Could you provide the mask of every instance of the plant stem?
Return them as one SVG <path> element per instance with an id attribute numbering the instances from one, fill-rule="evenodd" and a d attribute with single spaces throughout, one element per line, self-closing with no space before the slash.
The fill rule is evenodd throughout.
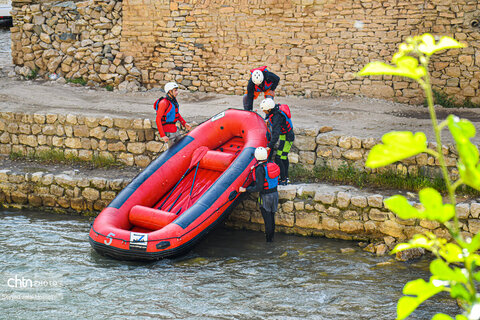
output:
<path id="1" fill-rule="evenodd" d="M 428 66 L 429 60 L 426 56 L 422 64 L 426 68 L 425 83 L 422 85 L 426 95 L 428 106 L 429 111 L 435 135 L 436 143 L 437 144 L 436 148 L 438 153 L 438 157 L 440 164 L 441 169 L 445 182 L 451 204 L 455 207 L 456 205 L 455 190 L 452 186 L 449 176 L 444 156 L 442 150 L 441 132 L 438 123 L 434 106 L 433 98 L 433 94 L 432 90 L 431 85 L 430 75 L 428 71 Z M 462 236 L 459 230 L 459 224 L 457 215 L 455 213 L 454 218 L 454 226 L 453 230 L 454 234 L 452 235 L 455 239 L 458 235 L 462 240 Z"/>

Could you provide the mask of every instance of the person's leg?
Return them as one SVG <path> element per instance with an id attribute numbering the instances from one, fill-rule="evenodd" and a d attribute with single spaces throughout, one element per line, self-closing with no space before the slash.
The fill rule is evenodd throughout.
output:
<path id="1" fill-rule="evenodd" d="M 289 165 L 288 158 L 288 154 L 290 150 L 293 143 L 292 141 L 286 141 L 286 136 L 281 134 L 280 139 L 280 144 L 277 153 L 277 155 L 280 159 L 281 164 L 282 162 L 282 166 L 279 165 L 281 170 L 281 177 L 280 175 L 281 184 L 286 185 L 288 182 L 288 171 Z M 283 172 L 282 170 L 283 167 Z"/>
<path id="2" fill-rule="evenodd" d="M 265 223 L 265 227 L 266 241 L 269 242 L 273 241 L 274 234 L 275 228 L 275 213 L 278 207 L 278 192 L 270 193 L 269 194 L 261 195 L 262 199 L 261 212 Z"/>
<path id="3" fill-rule="evenodd" d="M 285 172 L 284 162 L 278 154 L 275 157 L 275 163 L 279 166 L 280 170 L 280 174 L 279 179 L 281 181 L 285 180 Z"/>
<path id="4" fill-rule="evenodd" d="M 272 216 L 271 212 L 268 212 L 265 208 L 261 207 L 260 210 L 264 221 L 265 229 L 266 242 L 271 242 L 273 238 L 274 228 L 274 221 L 272 225 Z"/>
<path id="5" fill-rule="evenodd" d="M 243 99 L 243 101 L 244 109 L 248 111 L 252 111 L 253 109 L 253 104 L 252 102 L 252 107 L 251 109 L 247 107 L 248 102 L 247 99 L 248 96 L 247 93 L 245 93 Z M 253 100 L 256 100 L 258 97 L 260 93 L 255 91 L 254 94 Z"/>
<path id="6" fill-rule="evenodd" d="M 282 160 L 283 160 L 282 154 L 283 156 L 283 150 L 285 146 L 285 135 L 280 135 L 279 138 L 279 143 L 276 156 L 275 158 L 275 162 L 280 168 L 280 176 L 279 178 L 282 183 L 286 178 L 284 164 Z"/>
<path id="7" fill-rule="evenodd" d="M 285 142 L 284 153 L 284 157 L 282 160 L 285 170 L 285 182 L 289 183 L 289 173 L 288 175 L 289 169 L 289 164 L 288 155 L 290 151 L 293 144 L 293 141 L 287 141 Z"/>
<path id="8" fill-rule="evenodd" d="M 275 212 L 268 212 L 267 215 L 270 220 L 269 222 L 269 226 L 270 228 L 266 234 L 266 241 L 268 242 L 272 242 L 274 238 L 275 226 Z"/>
<path id="9" fill-rule="evenodd" d="M 176 132 L 172 133 L 167 133 L 165 134 L 169 137 L 168 146 L 170 147 L 174 145 L 182 136 L 182 135 L 178 129 Z"/>
<path id="10" fill-rule="evenodd" d="M 247 105 L 248 104 L 247 101 L 247 96 L 249 96 L 245 93 L 243 97 L 243 102 L 244 110 L 250 111 L 252 110 L 248 108 Z"/>
<path id="11" fill-rule="evenodd" d="M 289 161 L 287 156 L 287 159 L 283 159 L 281 160 L 285 171 L 284 181 L 285 180 L 288 184 L 289 178 L 288 172 L 289 168 Z"/>

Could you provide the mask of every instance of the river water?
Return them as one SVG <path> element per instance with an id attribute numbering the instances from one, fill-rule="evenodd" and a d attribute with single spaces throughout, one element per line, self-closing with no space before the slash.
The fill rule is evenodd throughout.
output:
<path id="1" fill-rule="evenodd" d="M 406 282 L 421 277 L 428 278 L 428 259 L 407 263 L 392 261 L 390 257 L 378 257 L 360 250 L 355 242 L 341 241 L 323 238 L 309 238 L 277 234 L 274 243 L 265 243 L 263 233 L 224 229 L 216 230 L 190 252 L 179 258 L 147 263 L 116 261 L 97 254 L 88 244 L 89 218 L 23 211 L 0 211 L 0 318 L 7 319 L 270 319 L 394 319 L 397 301 Z M 429 319 L 438 311 L 454 314 L 459 311 L 447 296 L 440 296 L 422 306 L 410 319 Z M 354 253 L 340 253 L 341 248 L 354 248 Z"/>

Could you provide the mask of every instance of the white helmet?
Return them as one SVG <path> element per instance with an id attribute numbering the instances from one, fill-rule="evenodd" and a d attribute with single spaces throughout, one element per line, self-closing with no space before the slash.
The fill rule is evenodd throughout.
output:
<path id="1" fill-rule="evenodd" d="M 257 147 L 254 154 L 255 158 L 259 161 L 262 161 L 267 160 L 268 154 L 266 148 L 262 147 Z"/>
<path id="2" fill-rule="evenodd" d="M 259 85 L 263 82 L 264 78 L 263 72 L 260 70 L 254 70 L 251 77 L 252 78 L 252 82 L 257 85 Z"/>
<path id="3" fill-rule="evenodd" d="M 273 109 L 275 107 L 275 103 L 274 103 L 273 99 L 269 98 L 265 98 L 260 104 L 260 107 L 262 111 L 267 111 Z"/>
<path id="4" fill-rule="evenodd" d="M 175 82 L 169 82 L 165 84 L 164 89 L 165 93 L 167 93 L 171 90 L 179 87 L 178 86 Z"/>

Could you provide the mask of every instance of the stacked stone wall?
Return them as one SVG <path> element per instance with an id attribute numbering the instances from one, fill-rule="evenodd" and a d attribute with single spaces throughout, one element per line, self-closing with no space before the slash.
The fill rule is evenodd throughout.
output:
<path id="1" fill-rule="evenodd" d="M 445 238 L 450 238 L 449 233 L 438 222 L 400 219 L 386 209 L 384 205 L 385 195 L 360 191 L 355 188 L 323 185 L 291 185 L 279 187 L 280 204 L 276 217 L 277 232 L 353 240 L 364 240 L 372 242 L 382 242 L 382 245 L 370 246 L 369 250 L 383 255 L 396 243 L 410 238 L 415 234 L 428 231 Z M 28 172 L 4 169 L 0 171 L 0 205 L 6 208 L 32 208 L 87 215 L 95 215 L 108 205 L 123 188 L 130 182 L 132 178 L 87 177 L 68 172 L 54 173 L 44 171 Z M 227 221 L 227 226 L 255 230 L 263 230 L 263 219 L 257 206 L 256 195 L 252 194 L 237 207 Z M 460 220 L 461 229 L 466 237 L 470 237 L 480 231 L 480 204 L 475 202 L 458 204 L 456 209 Z"/>
<path id="2" fill-rule="evenodd" d="M 87 1 L 75 1 L 54 2 L 50 1 L 34 2 L 30 1 L 14 2 L 12 36 L 12 55 L 16 72 L 27 78 L 33 77 L 37 74 L 52 79 L 62 79 L 71 80 L 82 79 L 91 86 L 109 86 L 127 90 L 137 90 L 141 84 L 141 72 L 135 67 L 132 56 L 126 55 L 120 48 L 120 37 L 122 30 L 122 1 L 89 0 Z"/>
<path id="3" fill-rule="evenodd" d="M 159 138 L 156 130 L 149 119 L 133 119 L 104 117 L 100 118 L 79 116 L 75 115 L 4 113 L 0 113 L 0 154 L 14 154 L 26 156 L 35 155 L 53 150 L 60 150 L 64 152 L 66 157 L 78 158 L 85 161 L 90 161 L 97 157 L 108 159 L 127 165 L 145 167 L 167 146 Z"/>
<path id="4" fill-rule="evenodd" d="M 160 138 L 154 122 L 149 119 L 137 119 L 102 117 L 89 117 L 72 114 L 32 114 L 5 112 L 0 112 L 0 154 L 31 156 L 55 150 L 61 150 L 65 155 L 89 162 L 98 157 L 133 166 L 145 167 L 167 148 L 166 144 Z M 439 163 L 433 157 L 423 154 L 401 161 L 389 166 L 372 170 L 364 167 L 370 149 L 381 140 L 377 137 L 360 138 L 353 136 L 338 136 L 332 132 L 322 133 L 319 128 L 301 129 L 295 128 L 296 137 L 292 150 L 289 154 L 290 163 L 312 170 L 316 166 L 324 166 L 337 170 L 342 166 L 350 166 L 360 171 L 366 170 L 372 174 L 388 171 L 400 174 L 420 174 L 428 176 L 436 176 L 440 174 Z M 448 168 L 453 178 L 457 177 L 456 161 L 458 156 L 453 145 L 442 146 Z M 435 148 L 435 144 L 430 144 L 430 148 Z"/>
<path id="5" fill-rule="evenodd" d="M 423 100 L 421 92 L 415 82 L 396 77 L 384 77 L 358 78 L 353 75 L 369 62 L 376 60 L 389 62 L 399 43 L 409 36 L 429 32 L 435 35 L 449 35 L 468 44 L 468 48 L 448 51 L 438 55 L 432 61 L 432 74 L 434 87 L 460 99 L 469 98 L 479 104 L 480 57 L 476 53 L 480 47 L 479 27 L 474 23 L 480 16 L 480 5 L 477 1 L 463 0 L 458 1 L 448 0 L 381 0 L 342 1 L 328 0 L 227 0 L 130 0 L 123 3 L 124 16 L 121 48 L 126 52 L 133 55 L 144 75 L 143 82 L 149 86 L 155 86 L 174 79 L 190 90 L 195 90 L 237 94 L 243 94 L 249 77 L 249 70 L 256 66 L 266 65 L 282 79 L 277 93 L 311 97 L 340 94 L 360 94 L 383 98 L 394 98 L 402 102 L 419 102 Z"/>
<path id="6" fill-rule="evenodd" d="M 124 83 L 121 89 L 136 88 L 137 80 L 148 87 L 162 86 L 173 79 L 189 90 L 243 95 L 251 68 L 266 65 L 282 79 L 277 94 L 316 97 L 323 95 L 354 94 L 393 99 L 403 102 L 422 102 L 422 93 L 416 83 L 405 78 L 391 77 L 356 78 L 355 74 L 367 63 L 376 60 L 389 62 L 398 45 L 409 36 L 429 32 L 435 35 L 449 35 L 467 44 L 467 49 L 451 50 L 435 55 L 431 63 L 434 88 L 460 100 L 469 99 L 475 103 L 480 103 L 480 57 L 477 53 L 480 47 L 480 3 L 469 0 L 407 0 L 343 0 L 146 0 L 102 1 L 96 0 L 59 2 L 32 0 L 13 0 L 15 25 L 12 29 L 12 53 L 15 65 L 63 74 L 68 78 L 83 77 L 91 81 L 115 86 Z M 28 74 L 28 68 L 19 71 Z"/>
<path id="7" fill-rule="evenodd" d="M 127 186 L 130 180 L 121 178 L 117 179 L 109 179 L 102 177 L 81 177 L 71 173 L 55 173 L 40 171 L 27 173 L 19 171 L 14 171 L 5 169 L 0 171 L 0 202 L 4 207 L 31 208 L 40 208 L 65 213 L 70 212 L 85 215 L 98 213 L 110 203 L 121 190 Z"/>
<path id="8" fill-rule="evenodd" d="M 277 230 L 285 233 L 318 236 L 349 240 L 363 240 L 384 242 L 388 247 L 380 246 L 371 248 L 381 254 L 385 254 L 387 249 L 392 249 L 395 243 L 409 239 L 416 234 L 431 232 L 440 237 L 452 239 L 447 230 L 438 222 L 412 219 L 404 220 L 399 218 L 385 207 L 384 201 L 389 195 L 362 191 L 351 187 L 311 184 L 307 185 L 292 185 L 279 188 L 280 203 L 276 218 Z M 228 226 L 258 230 L 263 230 L 264 224 L 255 196 L 250 196 L 250 199 L 244 200 L 242 204 L 235 209 L 227 222 Z M 480 204 L 474 202 L 457 204 L 456 209 L 460 222 L 461 230 L 466 237 L 471 237 L 480 231 L 480 221 L 478 220 L 480 212 Z M 416 208 L 423 207 L 414 199 L 410 199 Z"/>

